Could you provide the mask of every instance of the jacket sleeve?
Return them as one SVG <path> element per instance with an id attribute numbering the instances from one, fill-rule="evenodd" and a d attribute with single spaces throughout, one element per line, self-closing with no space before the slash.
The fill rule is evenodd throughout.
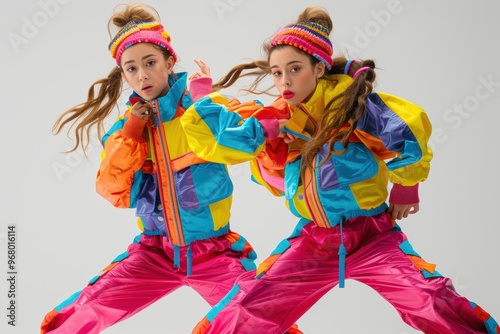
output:
<path id="1" fill-rule="evenodd" d="M 195 102 L 201 98 L 202 97 L 211 93 L 212 91 L 212 78 L 210 77 L 196 77 L 191 80 L 189 84 L 189 91 L 191 95 L 193 101 Z"/>
<path id="2" fill-rule="evenodd" d="M 241 103 L 234 99 L 229 99 L 218 93 L 212 93 L 202 98 L 188 108 L 180 120 L 184 130 L 190 147 L 198 157 L 211 162 L 226 164 L 236 164 L 248 161 L 254 158 L 265 148 L 266 134 L 266 128 L 270 128 L 269 122 L 275 122 L 273 126 L 278 129 L 278 121 L 271 113 L 267 112 L 258 101 L 250 101 L 246 103 Z M 267 120 L 261 123 L 258 119 Z"/>
<path id="3" fill-rule="evenodd" d="M 427 115 L 423 109 L 412 103 L 398 97 L 382 93 L 372 93 L 368 97 L 364 116 L 359 120 L 357 128 L 379 140 L 391 154 L 380 155 L 384 158 L 391 157 L 386 163 L 390 173 L 390 182 L 405 187 L 411 187 L 426 180 L 430 170 L 430 164 L 433 154 L 428 142 L 431 135 L 432 127 Z"/>
<path id="4" fill-rule="evenodd" d="M 146 121 L 143 120 L 127 112 L 124 117 L 121 117 L 105 135 L 102 140 L 104 148 L 101 154 L 101 163 L 97 174 L 96 183 L 96 191 L 114 206 L 121 208 L 131 208 L 135 207 L 140 184 L 142 177 L 142 167 L 146 159 L 148 150 L 146 141 L 143 139 L 142 135 Z"/>

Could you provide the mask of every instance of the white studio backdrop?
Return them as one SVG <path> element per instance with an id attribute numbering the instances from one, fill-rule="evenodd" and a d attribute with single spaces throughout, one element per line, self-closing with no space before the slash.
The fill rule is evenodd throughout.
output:
<path id="1" fill-rule="evenodd" d="M 332 36 L 336 53 L 356 58 L 373 58 L 379 68 L 377 90 L 400 96 L 422 106 L 428 113 L 434 128 L 431 144 L 435 153 L 429 179 L 420 186 L 421 212 L 400 223 L 416 250 L 429 262 L 437 264 L 437 270 L 452 279 L 458 292 L 481 306 L 500 321 L 500 289 L 498 285 L 498 212 L 500 178 L 497 165 L 500 86 L 499 1 L 361 0 L 353 1 L 215 0 L 148 1 L 158 11 L 172 38 L 172 45 L 180 57 L 177 71 L 197 71 L 193 58 L 203 59 L 211 67 L 213 78 L 220 78 L 232 65 L 261 57 L 260 45 L 280 27 L 293 21 L 307 5 L 321 5 L 329 11 L 335 24 Z M 0 262 L 7 278 L 0 280 L 1 333 L 37 333 L 44 315 L 74 292 L 83 288 L 87 282 L 127 247 L 138 233 L 133 210 L 117 210 L 95 193 L 95 176 L 99 163 L 99 145 L 94 142 L 87 162 L 79 152 L 68 155 L 61 154 L 72 142 L 63 135 L 53 137 L 51 130 L 54 121 L 66 109 L 85 100 L 90 83 L 108 74 L 114 64 L 107 50 L 108 41 L 107 22 L 118 1 L 23 0 L 2 2 L 1 40 L 2 58 L 0 144 L 1 163 L 0 182 Z M 342 333 L 408 334 L 417 332 L 402 321 L 395 310 L 382 298 L 367 287 L 347 280 L 345 289 L 333 289 L 298 321 L 300 328 L 307 334 Z M 230 167 L 235 186 L 232 228 L 246 237 L 258 253 L 257 262 L 263 261 L 279 242 L 290 234 L 297 219 L 287 212 L 282 201 L 250 181 L 247 164 Z M 188 333 L 210 308 L 192 289 L 182 288 L 131 318 L 108 329 L 104 333 Z M 7 228 L 16 225 L 15 326 L 9 325 L 8 236 Z"/>

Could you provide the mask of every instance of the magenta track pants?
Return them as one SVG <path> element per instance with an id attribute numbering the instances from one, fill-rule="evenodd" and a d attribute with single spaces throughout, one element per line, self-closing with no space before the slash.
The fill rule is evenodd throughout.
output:
<path id="1" fill-rule="evenodd" d="M 129 246 L 127 252 L 118 258 L 88 285 L 46 315 L 41 327 L 41 333 L 88 334 L 99 333 L 106 328 L 135 314 L 154 302 L 183 286 L 190 286 L 213 307 L 233 286 L 238 276 L 247 272 L 243 263 L 250 269 L 252 261 L 245 257 L 242 252 L 233 250 L 235 248 L 225 236 L 195 242 L 190 245 L 192 256 L 192 276 L 186 276 L 186 246 L 180 249 L 180 268 L 174 268 L 174 250 L 165 237 L 141 235 L 134 243 Z M 255 270 L 250 271 L 255 275 Z"/>
<path id="2" fill-rule="evenodd" d="M 456 292 L 450 280 L 435 270 L 435 266 L 424 261 L 413 248 L 400 228 L 385 213 L 375 217 L 359 217 L 343 223 L 342 236 L 347 252 L 345 263 L 345 278 L 357 280 L 373 288 L 397 310 L 404 322 L 427 334 L 455 334 L 500 333 L 500 328 L 493 318 L 476 304 L 461 296 Z M 249 273 L 242 276 L 230 292 L 198 324 L 192 333 L 229 334 L 252 334 L 256 333 L 281 334 L 295 322 L 324 295 L 339 283 L 339 258 L 338 253 L 341 237 L 339 226 L 332 228 L 321 228 L 311 222 L 299 222 L 293 235 L 282 241 L 268 259 L 259 266 L 256 277 Z"/>

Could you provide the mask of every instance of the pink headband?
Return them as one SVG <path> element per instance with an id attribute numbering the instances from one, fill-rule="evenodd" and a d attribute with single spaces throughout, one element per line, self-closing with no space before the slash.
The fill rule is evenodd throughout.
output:
<path id="1" fill-rule="evenodd" d="M 331 69 L 333 62 L 332 58 L 333 52 L 333 48 L 329 38 L 329 31 L 319 24 L 311 22 L 305 22 L 307 23 L 289 25 L 283 28 L 276 33 L 272 39 L 271 46 L 281 45 L 282 44 L 294 46 L 314 57 L 325 64 L 327 69 Z"/>
<path id="2" fill-rule="evenodd" d="M 117 65 L 120 65 L 120 60 L 123 53 L 127 48 L 138 43 L 151 43 L 162 47 L 169 51 L 173 57 L 175 61 L 177 61 L 177 57 L 170 44 L 170 35 L 159 22 L 142 22 L 132 21 L 128 23 L 120 30 L 109 44 L 108 48 L 112 56 L 116 61 Z"/>
<path id="3" fill-rule="evenodd" d="M 371 69 L 369 66 L 365 66 L 360 68 L 354 73 L 353 78 L 354 80 L 361 72 Z"/>

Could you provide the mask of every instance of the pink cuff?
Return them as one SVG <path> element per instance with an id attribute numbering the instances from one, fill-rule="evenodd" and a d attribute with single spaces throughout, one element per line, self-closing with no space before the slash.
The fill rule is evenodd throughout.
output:
<path id="1" fill-rule="evenodd" d="M 418 188 L 419 182 L 413 186 L 403 186 L 399 184 L 393 184 L 389 200 L 389 203 L 394 204 L 399 204 L 404 205 L 411 204 L 415 204 L 419 203 Z"/>
<path id="2" fill-rule="evenodd" d="M 267 139 L 273 139 L 277 138 L 280 132 L 279 124 L 278 119 L 263 119 L 259 120 L 260 123 L 264 129 L 264 135 L 265 135 Z"/>
<path id="3" fill-rule="evenodd" d="M 212 78 L 210 77 L 196 77 L 190 81 L 190 85 L 189 89 L 191 96 L 192 100 L 195 102 L 200 98 L 211 93 L 212 91 Z"/>
<path id="4" fill-rule="evenodd" d="M 122 130 L 125 135 L 131 138 L 139 139 L 143 139 L 142 134 L 143 136 L 144 126 L 146 125 L 147 121 L 130 113 L 128 116 L 127 121 L 126 121 Z"/>

